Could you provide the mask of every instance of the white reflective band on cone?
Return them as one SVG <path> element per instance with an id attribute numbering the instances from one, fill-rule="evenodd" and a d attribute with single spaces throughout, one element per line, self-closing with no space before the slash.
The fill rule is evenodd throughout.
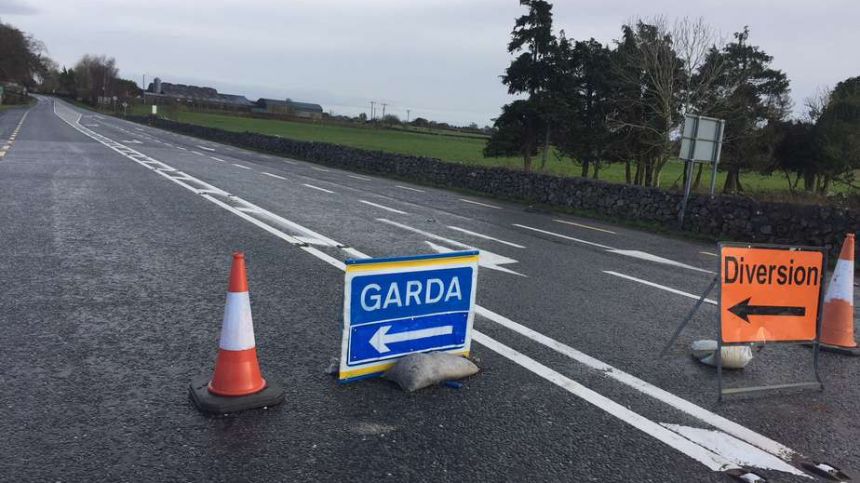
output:
<path id="1" fill-rule="evenodd" d="M 255 342 L 249 296 L 249 292 L 228 292 L 227 297 L 223 322 L 219 347 L 224 350 L 239 351 L 255 348 Z"/>
<path id="2" fill-rule="evenodd" d="M 830 285 L 828 287 L 824 301 L 826 302 L 836 299 L 845 301 L 853 304 L 853 287 L 854 280 L 853 265 L 853 261 L 839 259 L 834 270 Z"/>

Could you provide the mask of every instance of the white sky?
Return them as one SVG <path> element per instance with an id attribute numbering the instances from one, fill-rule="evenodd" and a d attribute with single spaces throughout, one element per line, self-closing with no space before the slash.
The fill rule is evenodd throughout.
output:
<path id="1" fill-rule="evenodd" d="M 514 0 L 223 0 L 0 0 L 0 18 L 46 42 L 51 57 L 69 67 L 85 52 L 116 57 L 122 76 L 141 82 L 141 76 L 160 76 L 165 81 L 214 86 L 221 92 L 245 95 L 252 100 L 264 96 L 322 103 L 324 110 L 353 115 L 369 111 L 369 101 L 388 102 L 387 112 L 406 118 L 406 109 L 411 109 L 411 115 L 449 122 L 488 124 L 509 98 L 498 78 L 510 61 L 506 48 L 514 18 L 525 10 Z M 822 88 L 860 73 L 860 28 L 860 0 L 559 0 L 554 2 L 555 26 L 577 40 L 593 37 L 605 44 L 619 37 L 621 25 L 635 16 L 702 17 L 727 38 L 747 24 L 751 29 L 751 41 L 774 56 L 774 66 L 788 73 L 797 113 L 804 99 Z"/>

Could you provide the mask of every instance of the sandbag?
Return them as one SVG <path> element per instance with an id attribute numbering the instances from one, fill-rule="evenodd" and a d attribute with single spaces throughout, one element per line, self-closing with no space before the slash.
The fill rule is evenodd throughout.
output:
<path id="1" fill-rule="evenodd" d="M 476 374 L 480 369 L 472 362 L 462 356 L 441 352 L 412 354 L 399 360 L 393 367 L 386 372 L 385 377 L 395 382 L 406 392 L 411 392 L 446 381 L 459 379 Z"/>
<path id="2" fill-rule="evenodd" d="M 750 346 L 746 345 L 740 346 L 723 346 L 721 349 L 721 364 L 723 368 L 732 369 L 742 369 L 752 360 L 752 351 Z M 713 340 L 698 340 L 692 344 L 691 349 L 693 356 L 702 363 L 712 366 L 716 366 L 716 359 L 715 355 L 717 347 L 717 341 Z"/>

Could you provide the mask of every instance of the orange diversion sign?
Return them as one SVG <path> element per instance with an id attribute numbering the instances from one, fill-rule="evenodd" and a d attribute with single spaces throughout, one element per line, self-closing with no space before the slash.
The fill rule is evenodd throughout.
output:
<path id="1" fill-rule="evenodd" d="M 810 341 L 816 339 L 822 280 L 824 271 L 824 256 L 822 251 L 723 245 L 720 251 L 721 290 L 720 307 L 721 332 L 723 343 L 734 343 L 780 341 Z"/>

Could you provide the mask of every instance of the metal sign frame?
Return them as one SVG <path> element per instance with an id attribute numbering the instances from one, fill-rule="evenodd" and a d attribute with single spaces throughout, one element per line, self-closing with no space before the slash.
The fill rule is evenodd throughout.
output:
<path id="1" fill-rule="evenodd" d="M 684 161 L 685 176 L 684 195 L 679 215 L 679 228 L 683 226 L 683 222 L 692 185 L 693 166 L 696 162 L 711 163 L 712 169 L 710 187 L 710 196 L 714 196 L 715 190 L 718 165 L 722 147 L 725 128 L 725 120 L 716 118 L 691 114 L 685 114 L 681 130 L 681 148 L 678 158 Z M 697 139 L 714 143 L 710 159 L 696 159 L 695 155 Z M 716 136 L 712 139 L 699 137 L 699 127 L 701 120 L 711 121 L 717 124 Z M 693 123 L 691 136 L 685 136 L 684 132 L 689 120 Z M 685 140 L 689 141 L 687 153 L 683 149 Z"/>
<path id="2" fill-rule="evenodd" d="M 820 348 L 821 318 L 825 291 L 823 286 L 827 264 L 827 251 L 821 247 L 797 246 L 789 246 L 769 244 L 742 243 L 732 242 L 719 242 L 718 247 L 718 256 L 717 282 L 720 286 L 717 292 L 717 313 L 716 317 L 717 343 L 717 349 L 715 355 L 718 379 L 718 400 L 722 401 L 723 396 L 727 395 L 792 388 L 817 388 L 823 391 L 824 386 L 819 374 L 818 365 Z M 822 254 L 822 263 L 818 283 L 819 293 L 816 317 L 816 334 L 814 340 L 794 341 L 773 341 L 769 343 L 788 344 L 813 344 L 813 369 L 816 382 L 804 382 L 755 386 L 724 388 L 722 376 L 722 361 L 721 352 L 723 346 L 741 346 L 750 344 L 752 342 L 737 342 L 727 343 L 723 342 L 722 319 L 722 299 L 723 263 L 722 250 L 723 246 L 730 247 L 756 248 L 791 251 L 814 251 Z"/>
<path id="3" fill-rule="evenodd" d="M 340 365 L 338 377 L 340 383 L 350 382 L 381 375 L 399 359 L 413 353 L 441 351 L 468 356 L 470 349 L 476 296 L 479 252 L 474 250 L 438 254 L 368 259 L 347 259 L 343 296 L 343 316 Z M 379 314 L 380 319 L 367 317 L 369 310 L 365 309 L 356 313 L 368 318 L 352 320 L 352 280 L 363 277 L 378 277 L 385 280 L 378 283 L 396 283 L 399 275 L 433 272 L 438 274 L 471 268 L 469 293 L 460 298 L 456 310 L 451 311 L 451 307 L 435 305 L 426 312 L 406 310 L 402 313 L 392 312 L 404 309 L 399 303 L 389 314 Z M 416 345 L 404 349 L 389 350 L 388 344 L 401 344 L 408 341 Z M 445 326 L 433 325 L 432 321 L 438 321 L 439 317 L 444 317 Z M 367 347 L 360 344 L 355 351 L 354 341 L 367 341 Z M 376 351 L 370 358 L 364 351 L 370 347 Z M 426 340 L 433 339 L 435 343 L 414 343 L 422 339 Z M 421 326 L 421 320 L 432 322 L 427 326 Z M 409 293 L 407 288 L 406 299 L 408 308 Z M 388 333 L 396 325 L 398 330 Z M 439 328 L 449 329 L 443 334 Z M 414 337 L 405 338 L 408 333 Z M 428 288 L 432 280 L 427 281 Z"/>

